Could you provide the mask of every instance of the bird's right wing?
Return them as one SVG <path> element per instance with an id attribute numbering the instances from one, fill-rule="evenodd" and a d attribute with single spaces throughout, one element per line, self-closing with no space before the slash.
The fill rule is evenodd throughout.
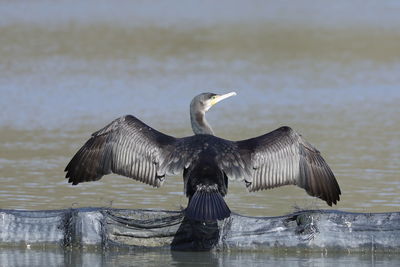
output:
<path id="1" fill-rule="evenodd" d="M 102 129 L 92 134 L 92 136 L 81 148 L 74 156 L 65 169 L 66 176 L 71 184 L 77 184 L 82 182 L 99 180 L 102 176 L 112 172 L 118 174 L 129 177 L 153 186 L 158 187 L 162 184 L 166 171 L 168 171 L 168 164 L 160 171 L 160 166 L 173 148 L 178 139 L 164 134 L 155 130 L 133 116 L 129 115 L 118 118 Z"/>

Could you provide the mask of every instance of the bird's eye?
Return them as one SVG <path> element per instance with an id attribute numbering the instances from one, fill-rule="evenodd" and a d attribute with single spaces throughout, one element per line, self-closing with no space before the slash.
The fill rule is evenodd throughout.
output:
<path id="1" fill-rule="evenodd" d="M 215 95 L 210 98 L 213 100 L 217 97 Z"/>

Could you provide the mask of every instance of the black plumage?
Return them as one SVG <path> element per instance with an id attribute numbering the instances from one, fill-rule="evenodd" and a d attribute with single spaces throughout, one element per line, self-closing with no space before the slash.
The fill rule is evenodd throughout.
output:
<path id="1" fill-rule="evenodd" d="M 191 113 L 192 125 L 195 135 L 182 138 L 176 138 L 162 133 L 148 126 L 133 116 L 129 115 L 118 118 L 102 129 L 92 134 L 92 136 L 75 155 L 65 169 L 68 181 L 74 185 L 82 182 L 99 180 L 103 175 L 114 173 L 129 177 L 156 187 L 161 186 L 166 176 L 180 174 L 183 170 L 184 189 L 189 201 L 185 215 L 193 220 L 205 221 L 228 218 L 231 213 L 223 198 L 228 191 L 228 179 L 243 181 L 250 192 L 292 184 L 305 189 L 307 193 L 325 200 L 330 206 L 340 200 L 340 189 L 333 173 L 320 154 L 315 148 L 289 127 L 283 127 L 258 137 L 240 141 L 230 141 L 214 136 L 211 128 L 205 119 L 204 114 L 215 103 L 234 94 L 219 95 L 207 93 L 195 97 L 191 104 Z"/>

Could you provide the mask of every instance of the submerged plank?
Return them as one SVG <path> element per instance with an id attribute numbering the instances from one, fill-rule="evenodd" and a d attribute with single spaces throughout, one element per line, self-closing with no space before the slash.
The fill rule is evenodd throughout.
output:
<path id="1" fill-rule="evenodd" d="M 248 217 L 235 214 L 223 221 L 202 223 L 187 220 L 180 211 L 134 210 L 99 208 L 80 208 L 74 209 L 43 211 L 30 211 L 0 210 L 0 246 L 40 246 L 53 245 L 65 247 L 76 247 L 95 246 L 103 249 L 111 248 L 148 249 L 198 250 L 266 250 L 270 249 L 287 250 L 333 251 L 394 252 L 400 251 L 400 212 L 382 213 L 352 213 L 336 211 L 312 210 L 303 210 L 288 215 L 276 217 Z"/>

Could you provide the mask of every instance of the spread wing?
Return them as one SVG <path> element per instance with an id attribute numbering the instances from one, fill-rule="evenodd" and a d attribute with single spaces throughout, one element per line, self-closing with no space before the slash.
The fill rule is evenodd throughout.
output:
<path id="1" fill-rule="evenodd" d="M 94 181 L 111 172 L 132 178 L 156 187 L 161 186 L 166 175 L 177 174 L 197 160 L 200 154 L 208 145 L 212 146 L 214 152 L 209 155 L 214 155 L 218 165 L 230 179 L 245 179 L 249 191 L 256 191 L 291 184 L 304 188 L 310 195 L 318 197 L 324 200 L 330 205 L 335 204 L 340 198 L 340 189 L 333 173 L 320 154 L 315 148 L 289 127 L 283 127 L 261 136 L 255 138 L 234 142 L 207 135 L 182 138 L 176 138 L 163 134 L 148 126 L 133 116 L 128 115 L 115 120 L 102 129 L 92 134 L 92 136 L 75 155 L 65 169 L 68 181 L 73 184 L 89 181 Z"/>
<path id="2" fill-rule="evenodd" d="M 87 141 L 75 155 L 65 169 L 68 181 L 74 185 L 82 182 L 99 180 L 104 175 L 111 173 L 123 175 L 156 187 L 161 185 L 168 170 L 168 163 L 161 171 L 160 166 L 163 162 L 174 146 L 178 139 L 164 134 L 155 130 L 131 115 L 128 115 L 115 120 L 102 129 L 92 134 L 91 138 Z"/>
<path id="3" fill-rule="evenodd" d="M 341 192 L 339 186 L 333 173 L 321 155 L 319 151 L 306 141 L 297 133 L 288 127 L 282 127 L 264 135 L 254 138 L 236 142 L 240 156 L 246 160 L 248 171 L 251 172 L 251 177 L 247 177 L 246 181 L 249 191 L 255 191 L 267 189 L 285 185 L 296 185 L 306 190 L 308 194 L 318 197 L 326 201 L 328 205 L 336 204 L 340 199 Z"/>

